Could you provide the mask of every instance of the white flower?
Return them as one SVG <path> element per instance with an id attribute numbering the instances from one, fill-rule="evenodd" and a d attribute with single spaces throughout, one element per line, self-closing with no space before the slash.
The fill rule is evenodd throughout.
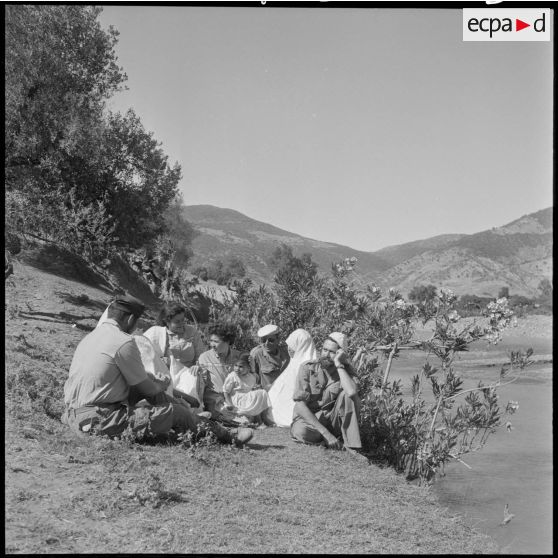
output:
<path id="1" fill-rule="evenodd" d="M 461 318 L 459 314 L 458 314 L 456 310 L 452 310 L 449 314 L 448 312 L 448 319 L 452 322 L 457 322 Z"/>
<path id="2" fill-rule="evenodd" d="M 515 413 L 519 407 L 519 403 L 517 401 L 509 400 L 507 404 L 506 411 L 510 413 L 511 414 Z"/>

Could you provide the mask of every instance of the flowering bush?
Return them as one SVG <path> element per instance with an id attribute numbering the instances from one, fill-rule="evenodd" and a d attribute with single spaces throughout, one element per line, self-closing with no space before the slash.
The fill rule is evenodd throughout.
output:
<path id="1" fill-rule="evenodd" d="M 331 277 L 319 277 L 311 261 L 279 269 L 273 289 L 262 286 L 255 288 L 249 280 L 234 283 L 234 296 L 227 297 L 222 306 L 214 309 L 213 319 L 235 323 L 237 330 L 236 348 L 247 350 L 253 346 L 257 329 L 266 323 L 276 323 L 286 334 L 299 327 L 310 331 L 318 347 L 330 332 L 336 330 L 348 334 L 349 353 L 357 370 L 361 408 L 360 428 L 365 448 L 369 453 L 422 482 L 431 482 L 448 461 L 482 448 L 490 434 L 501 424 L 503 416 L 515 412 L 518 403 L 512 401 L 502 410 L 498 403 L 497 389 L 513 371 L 528 365 L 532 351 L 513 353 L 510 363 L 502 368 L 499 381 L 492 385 L 479 384 L 475 389 L 462 389 L 463 381 L 453 365 L 455 355 L 466 350 L 471 343 L 484 338 L 491 344 L 499 341 L 503 329 L 513 324 L 513 315 L 504 298 L 489 304 L 486 310 L 487 324 L 482 326 L 474 322 L 463 324 L 455 305 L 458 297 L 449 289 L 442 289 L 433 297 L 411 304 L 393 287 L 384 294 L 379 287 L 371 285 L 355 285 L 351 275 L 357 260 L 351 258 L 332 265 Z M 391 364 L 401 351 L 408 349 L 423 351 L 426 360 L 411 380 L 410 396 L 404 396 L 400 381 L 389 382 Z M 431 325 L 432 335 L 426 340 L 415 340 L 415 325 L 418 320 Z M 435 366 L 429 362 L 433 357 L 437 361 Z"/>

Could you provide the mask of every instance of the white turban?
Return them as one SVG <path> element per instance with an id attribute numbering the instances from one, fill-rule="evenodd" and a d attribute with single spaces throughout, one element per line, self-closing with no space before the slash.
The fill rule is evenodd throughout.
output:
<path id="1" fill-rule="evenodd" d="M 257 335 L 259 338 L 266 337 L 277 334 L 279 331 L 279 327 L 273 324 L 267 324 L 261 328 L 257 331 Z"/>
<path id="2" fill-rule="evenodd" d="M 347 336 L 344 334 L 340 332 L 333 332 L 328 335 L 328 339 L 329 339 L 335 342 L 342 350 L 346 352 L 348 348 Z"/>

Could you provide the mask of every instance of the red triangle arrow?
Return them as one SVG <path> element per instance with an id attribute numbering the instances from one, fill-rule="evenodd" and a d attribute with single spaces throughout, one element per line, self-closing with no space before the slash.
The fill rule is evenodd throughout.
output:
<path id="1" fill-rule="evenodd" d="M 516 31 L 519 31 L 528 27 L 531 25 L 521 20 L 516 18 Z"/>

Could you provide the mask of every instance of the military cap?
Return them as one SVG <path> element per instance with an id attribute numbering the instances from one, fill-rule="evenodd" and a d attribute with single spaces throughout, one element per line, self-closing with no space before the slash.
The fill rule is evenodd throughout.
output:
<path id="1" fill-rule="evenodd" d="M 112 304 L 113 307 L 118 309 L 132 314 L 135 316 L 140 317 L 147 307 L 138 299 L 130 295 L 118 295 Z"/>

